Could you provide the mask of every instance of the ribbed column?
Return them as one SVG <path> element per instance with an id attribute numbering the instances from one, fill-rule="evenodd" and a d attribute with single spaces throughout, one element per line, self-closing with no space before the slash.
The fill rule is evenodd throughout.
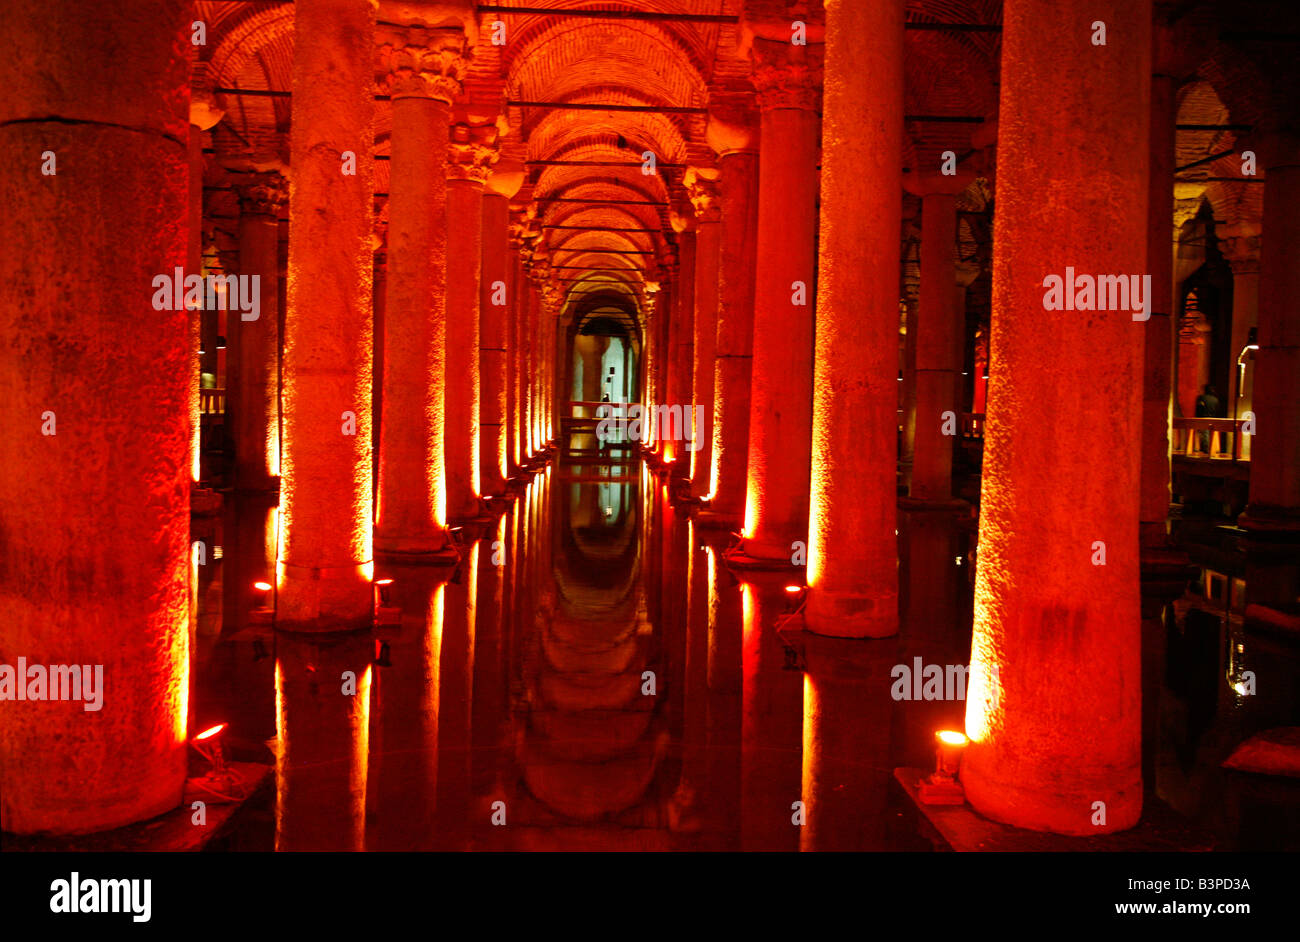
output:
<path id="1" fill-rule="evenodd" d="M 821 77 L 821 47 L 816 44 L 795 46 L 788 41 L 788 24 L 785 39 L 753 39 L 754 79 L 761 111 L 754 327 L 746 504 L 741 552 L 728 555 L 733 565 L 751 563 L 782 566 L 791 564 L 796 546 L 807 539 L 812 416 L 813 340 L 818 135 L 817 100 Z"/>
<path id="2" fill-rule="evenodd" d="M 465 40 L 460 30 L 384 27 L 379 36 L 380 63 L 388 69 L 387 87 L 392 99 L 393 130 L 390 162 L 387 295 L 384 308 L 383 419 L 380 427 L 379 488 L 375 529 L 376 549 L 384 557 L 412 561 L 439 561 L 451 555 L 446 528 L 445 423 L 447 262 L 446 195 L 443 166 L 451 103 L 459 93 Z"/>
<path id="3" fill-rule="evenodd" d="M 721 236 L 720 228 L 721 214 L 716 168 L 690 167 L 686 172 L 684 182 L 696 216 L 696 245 L 693 338 L 693 410 L 683 416 L 683 426 L 691 440 L 685 457 L 689 458 L 692 496 L 703 498 L 709 494 L 711 477 L 716 357 L 716 335 L 718 319 Z"/>
<path id="4" fill-rule="evenodd" d="M 1251 447 L 1251 472 L 1248 510 L 1239 519 L 1240 526 L 1257 531 L 1282 531 L 1294 540 L 1300 531 L 1300 317 L 1295 316 L 1296 299 L 1300 297 L 1300 133 L 1293 128 L 1270 133 L 1264 142 L 1263 155 L 1266 164 L 1260 266 L 1258 345 L 1254 397 L 1257 431 Z"/>
<path id="5" fill-rule="evenodd" d="M 453 126 L 447 165 L 447 280 L 446 333 L 447 343 L 446 428 L 446 457 L 448 520 L 461 523 L 478 517 L 484 512 L 480 497 L 479 475 L 480 337 L 480 270 L 482 246 L 482 201 L 485 183 L 497 158 L 495 125 L 477 126 L 458 124 Z"/>
<path id="6" fill-rule="evenodd" d="M 811 510 L 807 580 L 810 587 L 805 615 L 807 629 L 819 634 L 854 637 L 884 637 L 898 631 L 895 519 L 898 237 L 901 225 L 901 167 L 903 107 L 903 1 L 891 0 L 868 6 L 845 0 L 827 0 L 826 93 L 823 120 L 821 220 L 814 393 Z M 944 297 L 952 300 L 951 227 Z"/>
<path id="7" fill-rule="evenodd" d="M 994 232 L 992 329 L 996 379 L 990 389 L 986 428 L 973 643 L 965 725 L 972 742 L 965 752 L 961 775 L 967 798 L 979 813 L 1014 826 L 1079 835 L 1121 830 L 1135 825 L 1141 811 L 1140 734 L 1140 628 L 1138 543 L 1139 449 L 1111 447 L 1102 461 L 1078 442 L 1135 442 L 1140 437 L 1143 323 L 1129 310 L 1051 310 L 1047 280 L 1069 274 L 1129 276 L 1146 274 L 1148 127 L 1150 112 L 1151 4 L 1145 0 L 1099 0 L 1085 9 L 1048 0 L 1006 0 L 997 160 L 999 188 Z M 1095 21 L 1105 23 L 1107 45 L 1093 45 Z"/>
<path id="8" fill-rule="evenodd" d="M 374 5 L 366 0 L 307 0 L 295 7 L 289 263 L 283 381 L 284 435 L 281 550 L 277 570 L 277 624 L 292 629 L 344 629 L 370 626 L 373 612 L 371 401 L 372 323 L 372 159 L 374 95 L 373 53 Z M 347 154 L 355 155 L 354 167 L 348 167 Z"/>
<path id="9" fill-rule="evenodd" d="M 287 198 L 287 184 L 278 173 L 265 173 L 237 183 L 240 200 L 239 242 L 240 272 L 243 277 L 257 276 L 259 284 L 259 310 L 256 319 L 245 321 L 240 311 L 228 311 L 227 427 L 233 441 L 235 487 L 242 491 L 264 491 L 276 488 L 280 467 L 279 414 L 278 215 Z"/>
<path id="10" fill-rule="evenodd" d="M 512 254 L 509 243 L 509 200 L 517 191 L 523 179 L 523 172 L 512 167 L 508 172 L 496 172 L 489 178 L 482 202 L 482 233 L 480 316 L 480 488 L 489 495 L 502 495 L 509 472 L 507 463 L 509 358 L 512 293 Z"/>
<path id="11" fill-rule="evenodd" d="M 718 155 L 721 232 L 718 317 L 716 339 L 709 508 L 697 518 L 702 525 L 714 524 L 731 529 L 740 527 L 744 513 L 750 413 L 750 386 L 753 340 L 757 212 L 756 190 L 758 157 L 754 148 L 756 134 L 744 112 L 725 116 L 710 115 L 708 138 Z"/>
<path id="12" fill-rule="evenodd" d="M 166 2 L 98 6 L 69 0 L 18 0 L 0 16 L 0 76 L 5 93 L 0 100 L 0 204 L 5 207 L 6 237 L 0 265 L 0 380 L 6 419 L 0 442 L 0 613 L 0 661 L 18 676 L 8 679 L 26 692 L 31 675 L 19 666 L 76 666 L 81 702 L 16 701 L 13 685 L 0 708 L 0 825 L 11 833 L 77 833 L 113 828 L 161 814 L 179 805 L 186 768 L 190 542 L 189 400 L 198 380 L 191 367 L 189 315 L 174 294 L 173 276 L 187 264 L 188 3 Z"/>

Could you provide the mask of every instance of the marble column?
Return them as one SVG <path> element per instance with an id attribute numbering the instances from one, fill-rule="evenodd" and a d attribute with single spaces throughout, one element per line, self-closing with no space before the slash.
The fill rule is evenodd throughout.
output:
<path id="1" fill-rule="evenodd" d="M 174 294 L 173 275 L 187 266 L 188 3 L 89 6 L 74 0 L 18 1 L 0 16 L 0 74 L 6 94 L 0 100 L 0 202 L 6 213 L 6 247 L 0 258 L 0 377 L 7 420 L 0 441 L 0 516 L 4 530 L 0 584 L 6 700 L 0 708 L 0 817 L 6 833 L 80 833 L 115 828 L 165 813 L 180 804 L 187 765 L 187 683 L 190 667 L 190 412 L 197 377 L 191 368 L 190 315 Z M 35 665 L 52 668 L 41 698 L 79 691 L 81 703 L 28 700 Z M 87 665 L 70 678 L 56 679 L 54 665 Z"/>
<path id="2" fill-rule="evenodd" d="M 474 126 L 459 123 L 452 127 L 447 166 L 447 273 L 446 338 L 447 342 L 446 429 L 446 457 L 448 520 L 454 522 L 465 522 L 483 515 L 479 481 L 480 331 L 480 274 L 484 185 L 498 156 L 495 146 L 497 131 L 495 125 Z"/>
<path id="3" fill-rule="evenodd" d="M 1063 281 L 1067 271 L 1128 276 L 1146 273 L 1152 9 L 1148 0 L 1100 0 L 1086 8 L 1044 0 L 1009 0 L 1005 3 L 998 145 L 998 211 L 994 230 L 992 334 L 997 380 L 989 390 L 975 600 L 975 621 L 966 709 L 967 746 L 960 775 L 968 801 L 984 816 L 1022 828 L 1085 836 L 1126 829 L 1136 824 L 1142 808 L 1139 565 L 1139 448 L 1110 447 L 1101 461 L 1093 448 L 1141 440 L 1142 338 L 1147 325 L 1128 310 L 1057 310 L 1049 307 L 1050 277 Z M 1106 23 L 1107 46 L 1093 45 L 1093 22 Z"/>
<path id="4" fill-rule="evenodd" d="M 509 201 L 523 181 L 523 170 L 511 167 L 495 173 L 488 179 L 482 203 L 482 247 L 480 313 L 480 486 L 488 495 L 503 495 L 509 471 L 507 442 L 509 433 L 509 360 L 511 346 L 512 266 L 509 239 Z"/>
<path id="5" fill-rule="evenodd" d="M 1257 432 L 1252 442 L 1249 504 L 1238 524 L 1250 530 L 1285 535 L 1289 542 L 1300 539 L 1300 317 L 1295 316 L 1296 299 L 1300 297 L 1300 132 L 1293 127 L 1271 130 L 1264 139 L 1265 184 L 1260 261 L 1258 345 L 1254 394 Z"/>
<path id="6" fill-rule="evenodd" d="M 417 27 L 384 27 L 378 38 L 381 64 L 387 68 L 393 119 L 388 232 L 388 270 L 383 327 L 383 420 L 380 427 L 379 484 L 375 530 L 376 551 L 387 558 L 412 562 L 445 562 L 453 555 L 446 529 L 447 505 L 444 453 L 445 427 L 447 254 L 446 189 L 443 167 L 451 104 L 462 88 L 464 36 L 458 29 L 427 30 Z"/>
<path id="7" fill-rule="evenodd" d="M 812 426 L 812 455 L 806 625 L 813 633 L 849 637 L 884 637 L 898 632 L 898 591 L 896 521 L 896 400 L 898 247 L 901 224 L 901 158 L 903 138 L 903 1 L 894 0 L 866 6 L 847 0 L 826 2 L 827 33 L 821 188 L 822 203 Z M 936 271 L 936 292 L 951 308 L 953 227 L 950 195 L 937 236 L 948 264 Z M 867 35 L 874 37 L 864 48 L 856 38 Z"/>
<path id="8" fill-rule="evenodd" d="M 288 284 L 283 370 L 282 540 L 277 569 L 276 618 L 280 628 L 307 630 L 357 629 L 370 626 L 373 618 L 371 381 L 372 343 L 372 151 L 375 84 L 373 66 L 375 7 L 364 0 L 308 0 L 295 6 Z"/>
<path id="9" fill-rule="evenodd" d="M 670 418 L 664 422 L 665 456 L 672 459 L 672 477 L 685 480 L 690 476 L 690 452 L 686 449 L 694 390 L 693 386 L 695 297 L 695 277 L 697 249 L 694 215 L 687 212 L 673 214 L 673 226 L 678 231 L 679 249 L 679 280 L 674 293 L 672 360 L 670 371 L 670 398 L 667 403 Z M 673 407 L 679 407 L 681 422 L 676 421 Z"/>
<path id="10" fill-rule="evenodd" d="M 821 78 L 821 45 L 791 45 L 786 25 L 784 38 L 753 38 L 753 77 L 761 113 L 754 325 L 746 504 L 741 547 L 727 556 L 733 565 L 790 566 L 807 539 L 813 394 L 813 321 L 815 265 L 818 134 L 817 101 Z"/>
<path id="11" fill-rule="evenodd" d="M 696 246 L 693 336 L 693 410 L 683 416 L 683 427 L 691 438 L 684 458 L 689 458 L 692 496 L 703 498 L 711 492 L 712 452 L 716 356 L 716 338 L 719 298 L 719 274 L 721 242 L 720 223 L 721 215 L 716 168 L 691 167 L 686 172 L 684 181 L 696 216 Z"/>
<path id="12" fill-rule="evenodd" d="M 246 321 L 238 311 L 228 311 L 227 429 L 234 445 L 234 486 L 241 491 L 270 491 L 277 488 L 280 465 L 278 267 L 278 216 L 287 198 L 287 183 L 278 172 L 247 174 L 236 184 L 240 199 L 239 243 L 240 273 L 246 277 L 257 276 L 259 285 L 259 317 Z"/>
<path id="13" fill-rule="evenodd" d="M 697 519 L 702 524 L 738 529 L 742 523 L 745 499 L 750 410 L 750 381 L 752 364 L 757 212 L 756 188 L 757 174 L 756 132 L 746 111 L 711 114 L 707 128 L 709 143 L 718 155 L 721 237 L 716 338 L 709 506 Z"/>

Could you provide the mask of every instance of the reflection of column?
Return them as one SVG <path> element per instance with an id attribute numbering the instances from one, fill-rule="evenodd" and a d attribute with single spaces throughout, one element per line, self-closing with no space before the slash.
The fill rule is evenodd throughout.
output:
<path id="1" fill-rule="evenodd" d="M 277 622 L 283 627 L 360 628 L 372 622 L 372 463 L 370 366 L 372 361 L 372 160 L 374 93 L 373 57 L 374 7 L 362 1 L 310 0 L 296 7 L 291 165 L 289 269 L 283 381 L 284 432 L 282 545 L 278 566 Z M 345 152 L 356 155 L 354 175 L 339 157 Z"/>
<path id="2" fill-rule="evenodd" d="M 716 114 L 709 117 L 708 134 L 710 145 L 718 152 L 719 187 L 722 221 L 713 423 L 711 497 L 708 512 L 699 518 L 703 525 L 711 518 L 728 529 L 738 528 L 742 522 L 745 496 L 750 407 L 750 382 L 753 342 L 754 292 L 757 207 L 755 196 L 757 157 L 754 148 L 754 133 L 742 114 L 724 120 Z"/>
<path id="3" fill-rule="evenodd" d="M 692 411 L 683 415 L 683 427 L 692 440 L 686 455 L 689 459 L 693 496 L 704 498 L 710 491 L 716 338 L 719 296 L 720 211 L 716 169 L 691 167 L 686 171 L 685 182 L 696 216 L 696 247 L 693 338 L 693 382 Z"/>
<path id="4" fill-rule="evenodd" d="M 265 490 L 273 488 L 279 472 L 279 345 L 277 300 L 278 264 L 278 212 L 287 194 L 280 174 L 256 174 L 256 179 L 239 185 L 241 208 L 239 230 L 241 275 L 259 277 L 259 318 L 246 322 L 240 311 L 228 312 L 227 427 L 234 444 L 234 474 L 236 487 L 241 490 Z"/>
<path id="5" fill-rule="evenodd" d="M 502 495 L 507 475 L 508 395 L 509 320 L 512 303 L 510 275 L 512 253 L 508 241 L 509 201 L 523 180 L 523 173 L 511 167 L 510 172 L 496 172 L 489 178 L 482 202 L 483 240 L 480 307 L 480 360 L 481 382 L 480 411 L 480 487 L 489 495 Z"/>
<path id="6" fill-rule="evenodd" d="M 447 169 L 447 281 L 446 336 L 447 340 L 446 433 L 447 504 L 449 521 L 464 521 L 481 515 L 479 480 L 480 332 L 479 316 L 483 188 L 498 153 L 492 148 L 497 132 L 495 125 L 476 127 L 460 124 L 453 126 Z"/>
<path id="7" fill-rule="evenodd" d="M 471 719 L 479 546 L 475 540 L 461 565 L 459 582 L 454 580 L 442 587 L 445 594 L 444 622 L 441 627 L 437 669 L 439 680 L 438 744 L 438 793 L 436 820 L 440 850 L 467 850 L 470 830 L 471 756 Z"/>
<path id="8" fill-rule="evenodd" d="M 1300 318 L 1294 315 L 1296 300 L 1300 295 L 1300 134 L 1275 132 L 1264 140 L 1264 157 L 1267 161 L 1260 260 L 1258 347 L 1256 354 L 1255 410 L 1258 417 L 1256 437 L 1252 443 L 1249 505 L 1240 525 L 1249 529 L 1285 530 L 1294 538 L 1300 530 Z"/>
<path id="9" fill-rule="evenodd" d="M 1017 120 L 1000 128 L 998 143 L 999 195 L 993 259 L 993 324 L 999 373 L 990 396 L 985 444 L 973 645 L 965 724 L 972 741 L 963 758 L 962 778 L 967 798 L 979 813 L 1015 826 L 1071 834 L 1098 834 L 1135 825 L 1142 807 L 1138 510 L 1139 452 L 1132 448 L 1107 448 L 1104 462 L 1089 448 L 1067 447 L 1061 440 L 1062 417 L 1069 417 L 1071 443 L 1133 442 L 1141 427 L 1141 323 L 1129 311 L 1044 312 L 1045 279 L 1066 271 L 1140 275 L 1145 269 L 1151 6 L 1146 0 L 1100 0 L 1085 12 L 1066 11 L 1054 0 L 1006 0 L 1000 112 Z M 1100 57 L 1088 24 L 1105 21 L 1108 44 Z M 1063 83 L 1060 63 L 1072 63 L 1078 72 Z M 1098 165 L 1111 168 L 1102 186 L 1093 172 Z"/>
<path id="10" fill-rule="evenodd" d="M 898 632 L 896 512 L 896 397 L 898 238 L 901 225 L 900 161 L 903 127 L 903 3 L 897 0 L 867 6 L 847 0 L 827 2 L 826 91 L 823 116 L 822 201 L 812 429 L 813 441 L 807 577 L 809 591 L 804 623 L 811 632 L 852 637 L 882 637 Z M 952 227 L 946 229 L 948 266 L 939 289 L 952 306 Z M 865 49 L 856 39 L 865 34 L 874 38 Z"/>
<path id="11" fill-rule="evenodd" d="M 761 113 L 756 275 L 747 495 L 741 554 L 732 554 L 733 563 L 755 560 L 789 564 L 793 542 L 807 539 L 812 406 L 813 296 L 815 265 L 818 129 L 816 103 L 820 74 L 820 45 L 795 45 L 776 39 L 754 38 L 754 77 Z"/>
<path id="12" fill-rule="evenodd" d="M 303 634 L 286 633 L 278 636 L 275 675 L 277 715 L 275 851 L 360 851 L 365 849 L 365 808 L 369 749 L 369 719 L 373 642 L 367 632 L 351 632 L 322 642 Z"/>
<path id="13" fill-rule="evenodd" d="M 86 703 L 13 702 L 31 677 L 12 676 L 0 712 L 0 812 L 6 832 L 83 832 L 113 828 L 163 813 L 179 805 L 186 766 L 190 551 L 189 405 L 198 380 L 191 370 L 189 314 L 174 302 L 172 275 L 186 265 L 188 18 L 186 3 L 156 3 L 153 13 L 60 0 L 8 3 L 0 23 L 4 96 L 0 103 L 0 197 L 6 213 L 6 245 L 0 257 L 0 379 L 6 419 L 0 442 L 0 559 L 0 660 L 18 674 L 21 656 L 31 665 L 102 665 L 97 713 Z"/>

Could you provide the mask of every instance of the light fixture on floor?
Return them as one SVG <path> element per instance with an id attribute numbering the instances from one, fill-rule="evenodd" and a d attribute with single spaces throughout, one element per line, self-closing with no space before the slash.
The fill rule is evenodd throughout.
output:
<path id="1" fill-rule="evenodd" d="M 399 626 L 401 621 L 401 611 L 400 607 L 393 605 L 390 598 L 391 586 L 394 580 L 390 577 L 385 577 L 374 580 L 378 598 L 375 609 L 375 621 L 376 627 Z"/>
<path id="2" fill-rule="evenodd" d="M 918 785 L 918 798 L 923 804 L 956 805 L 965 804 L 964 790 L 956 778 L 962 753 L 969 741 L 964 734 L 951 730 L 936 731 L 936 770 Z"/>
<path id="3" fill-rule="evenodd" d="M 192 738 L 190 744 L 200 756 L 208 762 L 210 767 L 206 775 L 188 779 L 185 784 L 184 801 L 228 802 L 238 801 L 246 797 L 247 789 L 239 773 L 227 766 L 222 737 L 228 728 L 228 724 L 221 723 L 203 731 Z"/>

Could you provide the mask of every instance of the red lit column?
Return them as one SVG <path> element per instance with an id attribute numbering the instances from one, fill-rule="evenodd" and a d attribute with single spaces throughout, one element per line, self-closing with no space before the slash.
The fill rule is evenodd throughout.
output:
<path id="1" fill-rule="evenodd" d="M 903 2 L 895 0 L 868 6 L 841 0 L 827 2 L 826 90 L 823 120 L 822 196 L 813 419 L 813 432 L 806 625 L 814 633 L 850 637 L 885 637 L 898 631 L 898 583 L 895 539 L 898 263 L 902 197 L 900 183 L 903 116 Z M 937 234 L 947 250 L 947 266 L 936 273 L 935 291 L 952 308 L 952 223 Z M 865 47 L 858 39 L 873 36 Z"/>
<path id="2" fill-rule="evenodd" d="M 447 166 L 447 323 L 446 448 L 448 520 L 459 523 L 478 517 L 483 511 L 479 483 L 480 329 L 479 316 L 483 199 L 484 184 L 497 158 L 495 125 L 477 126 L 454 124 Z"/>
<path id="3" fill-rule="evenodd" d="M 753 39 L 754 77 L 761 114 L 755 296 L 746 504 L 741 551 L 728 555 L 732 564 L 789 565 L 808 534 L 808 504 L 812 417 L 813 341 L 818 135 L 817 100 L 821 77 L 821 45 L 791 45 L 788 23 L 773 26 L 773 37 Z"/>
<path id="4" fill-rule="evenodd" d="M 388 261 L 383 327 L 382 413 L 375 540 L 377 551 L 384 557 L 412 561 L 446 560 L 450 550 L 446 527 L 446 489 L 444 463 L 445 305 L 447 276 L 446 187 L 442 170 L 451 102 L 459 92 L 464 38 L 460 30 L 384 27 L 379 37 L 381 63 L 388 68 L 393 121 L 389 192 Z"/>
<path id="5" fill-rule="evenodd" d="M 686 449 L 690 411 L 693 402 L 694 320 L 695 277 L 697 250 L 694 217 L 688 212 L 679 214 L 674 211 L 672 224 L 678 233 L 679 258 L 678 279 L 674 292 L 672 356 L 670 383 L 670 399 L 666 404 L 672 417 L 665 420 L 662 433 L 668 441 L 665 454 L 672 457 L 672 476 L 684 480 L 689 478 L 690 454 Z M 680 424 L 671 410 L 677 406 L 681 414 Z"/>
<path id="6" fill-rule="evenodd" d="M 372 162 L 374 94 L 373 53 L 375 10 L 366 0 L 307 0 L 295 7 L 289 258 L 283 381 L 284 434 L 281 549 L 278 563 L 277 624 L 289 629 L 346 629 L 370 626 L 373 612 L 371 400 L 372 326 Z"/>
<path id="7" fill-rule="evenodd" d="M 481 383 L 480 410 L 480 488 L 492 495 L 503 495 L 508 472 L 509 396 L 510 314 L 512 302 L 512 254 L 508 240 L 509 201 L 522 182 L 523 172 L 512 168 L 509 172 L 496 172 L 488 180 L 482 203 L 483 232 L 480 309 L 480 361 Z"/>
<path id="8" fill-rule="evenodd" d="M 1258 345 L 1253 407 L 1256 414 L 1256 437 L 1252 440 L 1249 504 L 1238 523 L 1249 530 L 1285 533 L 1291 541 L 1300 536 L 1300 319 L 1294 312 L 1300 293 L 1300 132 L 1289 129 L 1270 132 L 1263 142 L 1263 159 L 1266 165 L 1260 263 Z"/>
<path id="9" fill-rule="evenodd" d="M 237 184 L 240 198 L 239 247 L 241 275 L 259 278 L 259 311 L 256 319 L 246 321 L 240 311 L 228 310 L 229 358 L 227 393 L 227 421 L 232 427 L 235 486 L 242 491 L 265 491 L 275 489 L 279 472 L 279 396 L 278 263 L 278 214 L 288 194 L 285 182 L 278 173 L 252 174 L 253 180 L 242 180 Z"/>
<path id="10" fill-rule="evenodd" d="M 691 490 L 694 497 L 706 497 L 710 491 L 714 401 L 716 336 L 719 298 L 719 272 L 721 241 L 718 169 L 692 167 L 687 170 L 684 181 L 696 215 L 696 250 L 694 294 L 692 410 L 683 416 L 683 427 L 691 438 L 686 453 L 690 463 Z"/>
<path id="11" fill-rule="evenodd" d="M 0 441 L 0 512 L 4 533 L 0 569 L 0 661 L 17 673 L 21 657 L 30 665 L 88 665 L 92 685 L 99 671 L 97 710 L 83 688 L 81 702 L 5 701 L 0 710 L 0 827 L 11 833 L 76 833 L 114 828 L 166 812 L 180 804 L 186 771 L 190 540 L 189 400 L 198 377 L 191 370 L 189 316 L 168 288 L 157 305 L 158 279 L 187 266 L 188 4 L 177 2 L 122 6 L 25 0 L 8 4 L 0 21 L 0 73 L 5 91 L 0 107 L 0 198 L 6 214 L 6 244 L 0 256 L 0 381 L 6 418 Z M 14 678 L 26 690 L 30 675 Z"/>
<path id="12" fill-rule="evenodd" d="M 710 498 L 708 511 L 698 517 L 701 526 L 711 524 L 734 529 L 741 525 L 744 511 L 750 413 L 750 383 L 753 343 L 755 258 L 757 217 L 755 133 L 742 111 L 725 117 L 711 114 L 708 129 L 709 142 L 718 154 L 721 235 L 713 419 L 712 425 Z"/>
<path id="13" fill-rule="evenodd" d="M 967 747 L 961 775 L 968 801 L 983 815 L 1019 827 L 1080 835 L 1122 830 L 1135 824 L 1142 808 L 1138 524 L 1140 451 L 1122 444 L 1140 440 L 1143 323 L 1128 310 L 1047 310 L 1047 277 L 1076 273 L 1136 276 L 1146 273 L 1148 128 L 1150 112 L 1151 4 L 1145 0 L 1101 0 L 1089 6 L 1063 6 L 1053 0 L 1007 0 L 1004 9 L 1002 76 L 997 160 L 999 187 L 993 253 L 992 354 L 997 378 L 989 390 L 970 679 L 966 703 Z M 1105 24 L 1107 45 L 1093 45 L 1097 20 Z"/>

